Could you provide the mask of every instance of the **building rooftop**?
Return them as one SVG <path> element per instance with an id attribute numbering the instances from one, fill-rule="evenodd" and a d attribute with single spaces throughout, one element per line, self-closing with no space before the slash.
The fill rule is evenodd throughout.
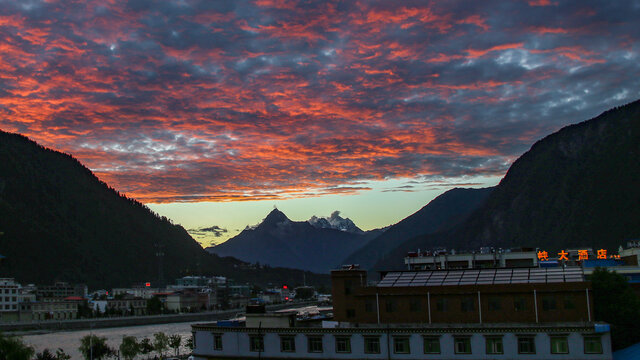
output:
<path id="1" fill-rule="evenodd" d="M 388 272 L 376 286 L 380 287 L 432 286 L 447 286 L 489 284 L 511 284 L 544 283 L 581 282 L 585 281 L 583 271 L 581 267 L 569 267 L 565 268 L 523 268 L 489 269 L 443 270 L 408 271 L 398 272 Z"/>

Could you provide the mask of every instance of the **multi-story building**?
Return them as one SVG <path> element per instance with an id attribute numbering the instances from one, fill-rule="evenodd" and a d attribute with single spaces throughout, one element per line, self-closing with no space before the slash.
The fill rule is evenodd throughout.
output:
<path id="1" fill-rule="evenodd" d="M 4 322 L 11 321 L 18 321 L 19 288 L 19 284 L 12 278 L 0 278 L 0 321 Z"/>
<path id="2" fill-rule="evenodd" d="M 409 252 L 404 260 L 408 270 L 461 269 L 486 268 L 534 267 L 538 266 L 538 258 L 536 249 L 529 248 L 509 249 L 490 249 L 484 248 L 477 252 L 459 253 L 442 250 L 438 251 L 416 252 Z"/>
<path id="3" fill-rule="evenodd" d="M 593 302 L 590 285 L 585 279 L 581 268 L 517 268 L 407 271 L 385 273 L 379 282 L 369 286 L 366 272 L 353 267 L 332 272 L 332 290 L 334 322 L 326 322 L 323 327 L 296 327 L 281 321 L 266 321 L 254 326 L 232 327 L 227 328 L 210 324 L 194 325 L 194 356 L 198 359 L 260 358 L 265 359 L 485 359 L 612 359 L 609 326 L 593 321 Z"/>
<path id="4" fill-rule="evenodd" d="M 78 301 L 66 301 L 62 300 L 60 301 L 47 301 L 25 302 L 21 303 L 19 309 L 20 317 L 19 315 L 20 321 L 35 321 L 58 320 L 69 320 L 77 318 L 78 308 Z"/>
<path id="5" fill-rule="evenodd" d="M 145 315 L 147 312 L 147 300 L 139 298 L 129 297 L 124 297 L 115 299 L 95 300 L 91 302 L 94 310 L 104 313 L 123 316 L 128 315 Z"/>
<path id="6" fill-rule="evenodd" d="M 211 278 L 206 277 L 202 276 L 186 276 L 175 280 L 177 287 L 182 288 L 200 288 L 208 286 L 211 282 Z"/>
<path id="7" fill-rule="evenodd" d="M 145 286 L 138 286 L 140 287 L 124 288 L 113 288 L 111 294 L 114 297 L 122 295 L 127 296 L 131 296 L 135 298 L 149 299 L 153 297 L 155 293 L 158 293 L 159 289 Z"/>
<path id="8" fill-rule="evenodd" d="M 57 282 L 53 285 L 46 285 L 38 286 L 36 291 L 36 295 L 39 300 L 50 299 L 63 299 L 70 296 L 85 297 L 87 296 L 87 286 L 83 284 L 71 284 L 64 282 Z"/>

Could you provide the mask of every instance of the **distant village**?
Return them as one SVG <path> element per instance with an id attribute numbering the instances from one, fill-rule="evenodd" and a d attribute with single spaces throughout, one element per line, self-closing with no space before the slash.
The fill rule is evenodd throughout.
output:
<path id="1" fill-rule="evenodd" d="M 161 287 L 153 286 L 150 282 L 138 284 L 128 288 L 114 288 L 110 290 L 103 289 L 89 292 L 86 285 L 59 282 L 49 285 L 20 284 L 13 278 L 0 278 L 0 322 L 35 322 L 51 320 L 56 321 L 89 318 L 189 313 L 244 308 L 250 304 L 266 305 L 287 303 L 296 300 L 318 299 L 321 303 L 330 301 L 330 295 L 318 295 L 313 287 L 303 286 L 292 288 L 285 284 L 263 290 L 251 284 L 239 284 L 223 276 L 206 277 L 202 276 L 186 276 L 175 280 L 175 284 Z"/>

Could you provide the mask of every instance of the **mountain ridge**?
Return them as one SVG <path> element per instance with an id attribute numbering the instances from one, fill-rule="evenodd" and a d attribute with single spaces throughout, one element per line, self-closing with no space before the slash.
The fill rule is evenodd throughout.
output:
<path id="1" fill-rule="evenodd" d="M 221 244 L 205 249 L 210 253 L 222 256 L 231 256 L 247 262 L 289 267 L 307 270 L 321 273 L 325 273 L 337 267 L 342 254 L 350 252 L 364 245 L 375 236 L 380 233 L 378 229 L 371 232 L 352 232 L 331 228 L 316 227 L 307 221 L 292 221 L 280 210 L 274 208 L 261 223 L 256 226 L 246 228 L 239 234 Z"/>
<path id="2" fill-rule="evenodd" d="M 346 264 L 358 264 L 365 269 L 371 269 L 375 263 L 404 241 L 415 236 L 435 232 L 445 227 L 450 226 L 460 221 L 485 200 L 493 189 L 493 187 L 477 189 L 455 188 L 441 194 L 417 211 L 390 227 L 383 233 L 358 250 L 346 257 L 342 262 Z"/>
<path id="3" fill-rule="evenodd" d="M 56 281 L 81 282 L 93 288 L 98 287 L 130 286 L 136 282 L 158 282 L 158 266 L 155 254 L 159 248 L 164 254 L 164 276 L 170 281 L 177 277 L 194 274 L 227 276 L 239 281 L 249 281 L 260 283 L 303 280 L 302 271 L 287 269 L 251 269 L 247 264 L 232 258 L 223 259 L 209 254 L 180 226 L 153 212 L 143 204 L 120 193 L 95 176 L 91 171 L 70 155 L 44 147 L 22 135 L 0 131 L 0 233 L 0 254 L 6 257 L 0 264 L 0 272 L 5 276 L 13 277 L 22 282 L 44 284 Z M 308 283 L 328 283 L 328 276 L 307 273 Z"/>
<path id="4" fill-rule="evenodd" d="M 564 127 L 534 143 L 531 148 L 515 161 L 485 203 L 455 228 L 410 239 L 389 253 L 389 257 L 400 263 L 405 252 L 419 248 L 426 249 L 443 246 L 460 250 L 474 250 L 482 246 L 509 247 L 538 247 L 554 253 L 562 248 L 581 247 L 603 248 L 614 251 L 628 239 L 640 237 L 640 189 L 637 185 L 640 173 L 640 100 L 606 111 L 594 118 Z M 374 268 L 379 269 L 397 268 L 391 260 L 378 261 Z"/>

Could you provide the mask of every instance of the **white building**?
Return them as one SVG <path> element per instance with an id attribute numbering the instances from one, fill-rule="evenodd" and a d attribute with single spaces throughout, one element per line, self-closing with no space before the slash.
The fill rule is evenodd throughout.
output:
<path id="1" fill-rule="evenodd" d="M 13 321 L 17 320 L 18 307 L 19 299 L 18 300 L 19 293 L 19 289 L 20 285 L 12 278 L 0 278 L 0 321 Z"/>
<path id="2" fill-rule="evenodd" d="M 499 268 L 512 267 L 538 267 L 538 254 L 534 249 L 513 251 L 511 250 L 501 250 L 493 252 L 489 251 L 485 251 L 470 253 L 453 253 L 442 252 L 436 253 L 428 252 L 424 253 L 420 252 L 412 252 L 408 253 L 404 260 L 408 270 L 443 269 L 468 269 L 488 267 L 495 267 Z"/>
<path id="3" fill-rule="evenodd" d="M 223 328 L 204 324 L 192 326 L 194 333 L 194 356 L 196 360 L 216 359 L 411 359 L 537 359 L 608 360 L 612 358 L 608 325 L 568 323 L 556 325 L 522 324 L 461 325 L 401 327 L 294 328 L 236 327 Z"/>

